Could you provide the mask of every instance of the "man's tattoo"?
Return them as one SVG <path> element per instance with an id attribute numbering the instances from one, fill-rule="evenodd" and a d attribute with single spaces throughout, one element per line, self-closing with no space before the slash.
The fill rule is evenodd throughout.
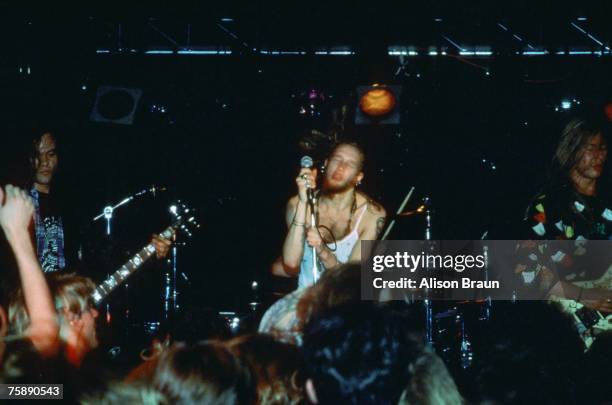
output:
<path id="1" fill-rule="evenodd" d="M 378 237 L 382 231 L 384 227 L 386 220 L 386 218 L 384 217 L 379 217 L 376 222 L 376 236 Z"/>

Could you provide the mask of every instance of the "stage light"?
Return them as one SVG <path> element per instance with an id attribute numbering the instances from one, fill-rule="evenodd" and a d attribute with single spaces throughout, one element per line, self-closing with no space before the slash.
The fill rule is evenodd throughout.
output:
<path id="1" fill-rule="evenodd" d="M 571 102 L 568 100 L 562 100 L 561 104 L 561 108 L 565 110 L 569 110 L 571 107 Z"/>
<path id="2" fill-rule="evenodd" d="M 374 123 L 381 124 L 399 124 L 400 120 L 399 107 L 399 99 L 401 92 L 401 86 L 388 86 L 376 84 L 370 86 L 359 86 L 357 89 L 358 101 L 358 105 L 356 109 L 355 124 L 370 124 Z"/>
<path id="3" fill-rule="evenodd" d="M 110 86 L 100 86 L 97 91 L 96 98 L 92 111 L 90 115 L 90 120 L 95 122 L 110 123 L 129 125 L 133 123 L 137 107 L 142 95 L 142 90 L 138 89 Z"/>
<path id="4" fill-rule="evenodd" d="M 367 91 L 361 96 L 359 104 L 362 111 L 368 116 L 378 118 L 386 115 L 395 108 L 397 102 L 392 91 L 391 91 L 385 87 L 376 85 L 371 89 Z"/>

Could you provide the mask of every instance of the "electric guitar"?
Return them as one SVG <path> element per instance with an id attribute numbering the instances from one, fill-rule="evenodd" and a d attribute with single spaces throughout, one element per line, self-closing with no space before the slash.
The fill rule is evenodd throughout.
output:
<path id="1" fill-rule="evenodd" d="M 556 297 L 552 296 L 551 300 L 558 303 L 564 311 L 571 315 L 575 323 L 579 333 L 584 342 L 587 349 L 591 346 L 597 335 L 605 331 L 612 330 L 612 314 L 604 314 L 597 310 L 592 309 L 574 300 Z M 605 274 L 597 280 L 574 282 L 572 284 L 585 289 L 594 288 L 600 288 L 610 290 L 612 289 L 612 266 L 610 266 Z"/>
<path id="2" fill-rule="evenodd" d="M 96 306 L 100 303 L 113 291 L 126 280 L 129 276 L 140 268 L 156 251 L 153 243 L 149 243 L 111 275 L 95 289 L 91 296 Z M 184 233 L 188 236 L 192 236 L 192 229 L 199 229 L 199 224 L 195 221 L 195 217 L 191 215 L 192 211 L 179 201 L 178 203 L 170 207 L 170 211 L 173 217 L 173 223 L 158 235 L 161 239 L 167 240 L 171 239 L 174 233 L 180 231 Z"/>

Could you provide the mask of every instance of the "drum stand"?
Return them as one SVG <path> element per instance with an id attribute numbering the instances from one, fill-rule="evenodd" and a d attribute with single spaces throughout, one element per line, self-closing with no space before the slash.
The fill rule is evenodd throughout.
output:
<path id="1" fill-rule="evenodd" d="M 425 289 L 424 294 L 424 300 L 426 327 L 426 340 L 429 345 L 433 345 L 434 341 L 433 336 L 433 312 L 432 303 L 430 298 L 428 289 Z M 425 223 L 425 241 L 431 241 L 431 224 L 432 212 L 430 208 L 430 200 L 428 196 L 423 199 L 423 203 L 426 207 L 425 216 L 426 225 Z M 432 248 L 429 245 L 428 248 Z"/>

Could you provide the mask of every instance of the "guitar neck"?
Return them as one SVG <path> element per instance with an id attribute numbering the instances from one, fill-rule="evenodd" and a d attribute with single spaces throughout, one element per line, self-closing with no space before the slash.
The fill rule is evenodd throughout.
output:
<path id="1" fill-rule="evenodd" d="M 155 246 L 151 243 L 150 243 L 133 256 L 102 283 L 98 285 L 92 294 L 92 298 L 96 306 L 102 301 L 113 291 L 120 285 L 123 284 L 128 277 L 142 266 L 156 251 Z M 163 239 L 167 239 L 171 237 L 173 233 L 173 227 L 169 227 L 159 235 Z"/>

